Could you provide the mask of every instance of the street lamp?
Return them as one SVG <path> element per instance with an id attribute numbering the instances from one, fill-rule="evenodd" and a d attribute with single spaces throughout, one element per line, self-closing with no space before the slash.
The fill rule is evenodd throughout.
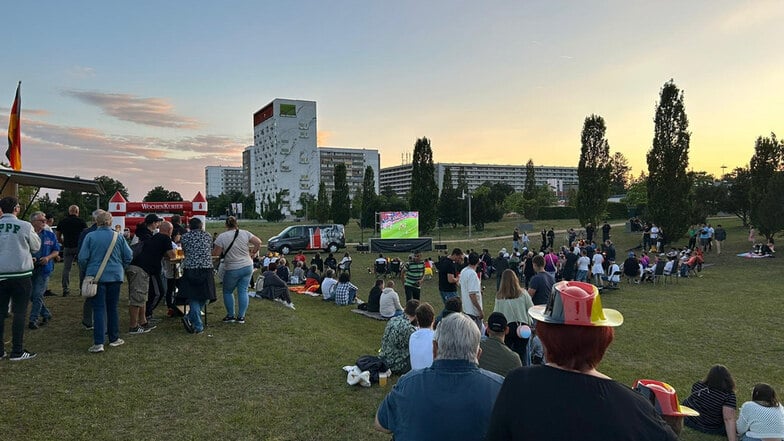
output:
<path id="1" fill-rule="evenodd" d="M 472 228 L 471 205 L 471 194 L 464 191 L 459 199 L 462 200 L 468 199 L 468 238 L 471 239 L 472 231 L 471 232 Z"/>

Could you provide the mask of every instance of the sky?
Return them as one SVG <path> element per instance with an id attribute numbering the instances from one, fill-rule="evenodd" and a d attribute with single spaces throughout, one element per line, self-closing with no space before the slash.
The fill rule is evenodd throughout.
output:
<path id="1" fill-rule="evenodd" d="M 120 2 L 54 1 L 8 3 L 2 7 L 3 67 L 0 71 L 0 126 L 6 129 L 17 83 L 22 80 L 22 164 L 25 171 L 89 178 L 104 175 L 120 180 L 130 191 L 131 200 L 139 200 L 157 184 L 190 198 L 203 189 L 205 165 L 241 165 L 241 151 L 253 142 L 252 114 L 277 97 L 317 101 L 319 145 L 379 149 L 382 167 L 399 165 L 419 137 L 430 138 L 436 162 L 523 164 L 577 166 L 584 118 L 594 113 L 605 118 L 610 151 L 624 153 L 635 176 L 647 168 L 644 158 L 652 143 L 654 114 L 661 87 L 671 79 L 682 89 L 691 132 L 690 169 L 716 174 L 749 163 L 757 136 L 784 135 L 784 58 L 782 54 L 784 1 L 627 1 L 379 1 L 197 2 L 180 0 Z"/>

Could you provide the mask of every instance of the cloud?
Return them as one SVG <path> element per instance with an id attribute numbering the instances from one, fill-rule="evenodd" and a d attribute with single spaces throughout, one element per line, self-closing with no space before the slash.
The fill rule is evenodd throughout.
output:
<path id="1" fill-rule="evenodd" d="M 29 109 L 22 106 L 22 115 L 45 116 L 49 114 L 48 110 L 38 109 Z M 9 115 L 11 110 L 11 107 L 0 107 L 0 114 Z"/>
<path id="2" fill-rule="evenodd" d="M 184 129 L 195 129 L 204 126 L 201 122 L 195 119 L 176 115 L 173 110 L 173 105 L 163 98 L 143 98 L 129 94 L 111 93 L 104 93 L 91 91 L 67 90 L 62 93 L 85 103 L 99 107 L 104 113 L 121 120 L 149 126 Z"/>
<path id="3" fill-rule="evenodd" d="M 95 69 L 90 67 L 80 66 L 76 65 L 68 69 L 66 73 L 70 76 L 78 79 L 82 79 L 91 78 L 95 76 Z"/>
<path id="4" fill-rule="evenodd" d="M 719 17 L 718 23 L 718 27 L 726 32 L 738 32 L 763 26 L 767 23 L 774 23 L 780 20 L 784 15 L 784 6 L 779 0 L 758 0 L 751 2 L 742 2 L 734 9 Z"/>
<path id="5" fill-rule="evenodd" d="M 325 146 L 329 145 L 329 140 L 333 137 L 334 133 L 332 131 L 324 130 L 318 130 L 317 135 L 317 146 Z"/>

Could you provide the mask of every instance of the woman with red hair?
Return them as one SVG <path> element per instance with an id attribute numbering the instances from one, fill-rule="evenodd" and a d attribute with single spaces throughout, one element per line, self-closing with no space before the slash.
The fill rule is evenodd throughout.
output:
<path id="1" fill-rule="evenodd" d="M 646 398 L 599 372 L 597 368 L 614 336 L 613 328 L 622 324 L 624 318 L 617 310 L 603 309 L 597 287 L 583 282 L 559 282 L 553 288 L 547 304 L 529 308 L 529 315 L 537 321 L 536 330 L 544 348 L 546 365 L 523 368 L 512 371 L 506 378 L 495 404 L 486 440 L 603 440 L 677 440 L 677 437 Z"/>

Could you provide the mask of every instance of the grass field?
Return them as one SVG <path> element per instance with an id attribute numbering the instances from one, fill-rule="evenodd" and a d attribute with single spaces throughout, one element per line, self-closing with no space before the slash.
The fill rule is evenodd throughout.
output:
<path id="1" fill-rule="evenodd" d="M 210 306 L 207 332 L 201 335 L 186 334 L 178 320 L 165 318 L 152 334 L 129 336 L 125 300 L 121 300 L 121 336 L 127 344 L 100 354 L 88 354 L 92 334 L 79 325 L 82 299 L 73 296 L 45 298 L 55 320 L 37 331 L 26 330 L 25 347 L 40 354 L 35 360 L 20 362 L 0 361 L 0 440 L 143 439 L 147 440 L 196 439 L 267 440 L 386 440 L 390 438 L 372 430 L 373 414 L 386 391 L 376 386 L 369 389 L 347 386 L 341 366 L 353 364 L 359 355 L 376 353 L 385 323 L 369 320 L 316 298 L 295 297 L 296 312 L 276 303 L 252 299 L 245 325 L 219 323 L 225 312 L 221 301 Z M 626 385 L 643 376 L 668 381 L 685 397 L 692 383 L 703 376 L 714 362 L 726 364 L 735 377 L 739 403 L 750 399 L 751 386 L 765 380 L 784 394 L 784 373 L 780 367 L 784 346 L 780 308 L 784 275 L 782 259 L 741 259 L 734 254 L 749 250 L 746 231 L 733 219 L 721 219 L 729 232 L 723 255 L 708 254 L 702 276 L 663 286 L 623 284 L 620 290 L 603 294 L 603 306 L 620 310 L 626 318 L 599 369 Z M 453 242 L 466 237 L 465 231 L 443 231 L 447 247 L 499 249 L 510 246 L 514 219 L 488 225 L 484 236 L 509 236 L 505 239 Z M 375 255 L 353 253 L 352 277 L 364 299 L 374 279 L 368 272 Z M 619 254 L 639 243 L 639 234 L 622 233 L 622 228 L 612 229 Z M 284 228 L 283 224 L 246 224 L 264 240 Z M 440 307 L 436 279 L 424 282 L 423 299 Z M 495 280 L 486 280 L 484 307 L 492 311 Z M 686 429 L 681 440 L 717 440 Z M 49 284 L 59 294 L 60 264 Z M 356 227 L 347 229 L 348 241 L 358 241 L 361 233 Z M 557 230 L 577 222 L 551 222 Z M 10 321 L 6 319 L 6 340 L 10 340 Z M 535 224 L 536 229 L 551 225 L 548 221 Z M 72 290 L 78 278 L 72 273 Z M 559 233 L 556 244 L 564 240 Z"/>

